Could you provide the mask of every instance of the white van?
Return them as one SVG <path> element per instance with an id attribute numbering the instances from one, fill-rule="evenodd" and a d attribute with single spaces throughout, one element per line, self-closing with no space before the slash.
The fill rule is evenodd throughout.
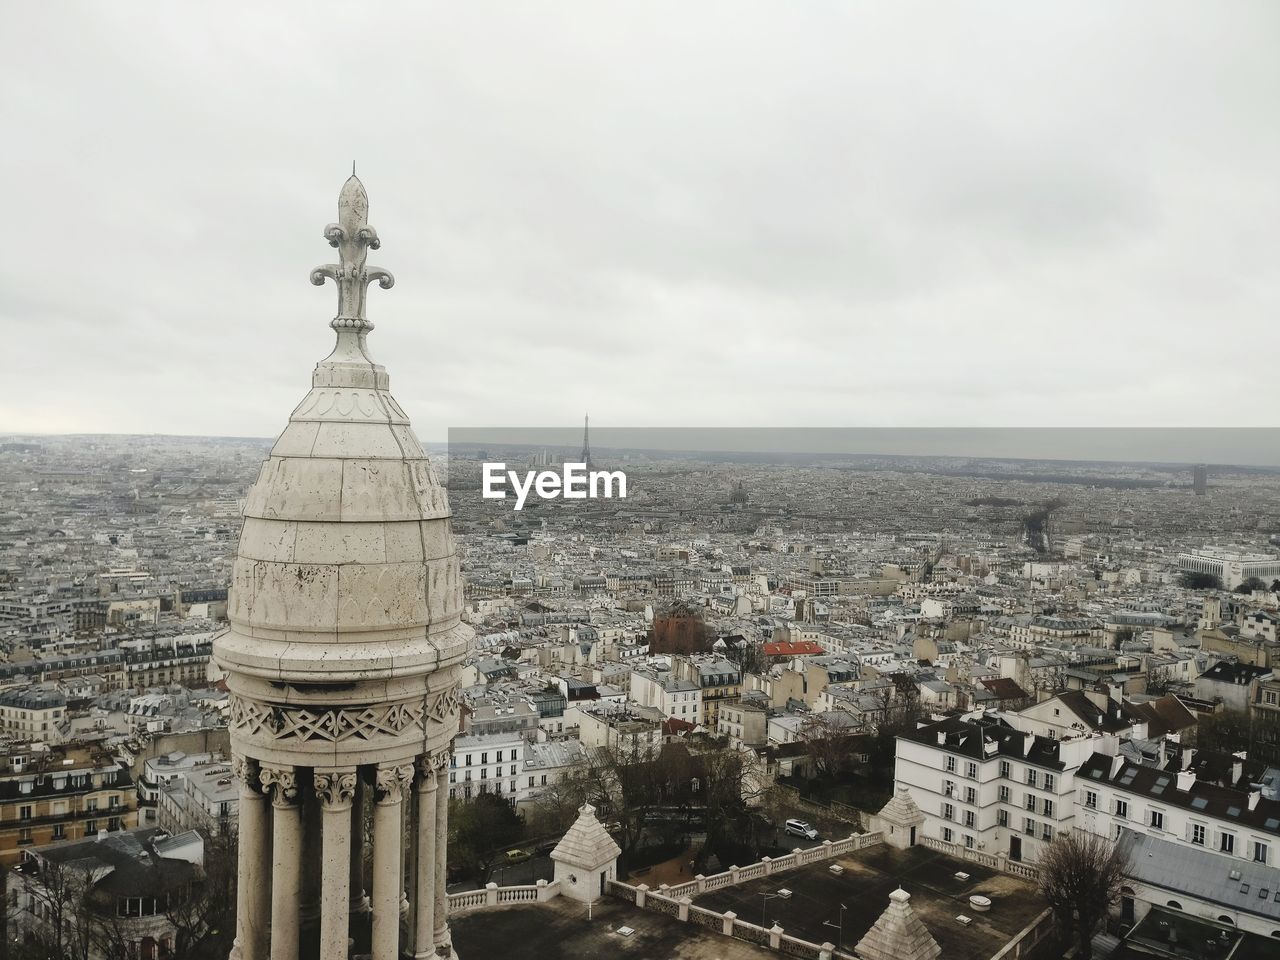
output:
<path id="1" fill-rule="evenodd" d="M 784 830 L 785 834 L 803 837 L 809 840 L 818 840 L 818 833 L 811 825 L 804 821 L 796 819 L 790 819 L 786 821 Z"/>

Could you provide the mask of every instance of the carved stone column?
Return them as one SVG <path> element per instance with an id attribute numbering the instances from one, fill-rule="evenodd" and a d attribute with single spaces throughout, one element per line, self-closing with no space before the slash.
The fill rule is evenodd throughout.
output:
<path id="1" fill-rule="evenodd" d="M 260 776 L 263 791 L 271 791 L 273 811 L 270 960 L 298 960 L 299 954 L 302 836 L 301 821 L 296 774 L 294 767 L 274 767 L 262 766 Z"/>
<path id="2" fill-rule="evenodd" d="M 446 864 L 448 833 L 447 821 L 448 811 L 448 768 L 446 759 L 437 773 L 437 796 L 435 826 L 435 894 L 434 941 L 437 954 L 443 957 L 451 955 L 451 943 L 447 921 L 448 912 Z M 446 746 L 445 758 L 452 754 L 452 748 Z"/>
<path id="3" fill-rule="evenodd" d="M 348 919 L 350 911 L 349 893 L 351 854 L 351 811 L 356 790 L 357 775 L 354 769 L 334 771 L 317 771 L 314 776 L 315 794 L 321 810 L 322 832 L 322 868 L 320 916 L 320 960 L 348 960 Z"/>
<path id="4" fill-rule="evenodd" d="M 322 849 L 320 841 L 322 833 L 322 815 L 319 801 L 314 790 L 314 784 L 305 777 L 299 784 L 299 800 L 302 818 L 304 839 L 302 853 L 303 862 L 302 879 L 302 898 L 300 917 L 302 924 L 307 927 L 314 927 L 321 915 L 321 895 Z"/>
<path id="5" fill-rule="evenodd" d="M 430 960 L 435 957 L 436 859 L 436 805 L 442 797 L 447 801 L 447 796 L 441 794 L 438 788 L 440 756 L 421 756 L 417 762 L 419 776 L 416 783 L 416 852 L 414 884 L 415 891 L 413 941 L 413 960 Z"/>
<path id="6" fill-rule="evenodd" d="M 350 869 L 350 910 L 353 914 L 370 912 L 370 905 L 364 885 L 364 860 L 365 856 L 364 833 L 364 818 L 368 789 L 366 781 L 357 771 L 356 791 L 351 810 L 351 823 L 350 830 L 351 846 Z"/>
<path id="7" fill-rule="evenodd" d="M 263 795 L 257 763 L 245 756 L 234 756 L 232 763 L 233 771 L 239 783 L 238 826 L 238 868 L 236 937 L 231 960 L 268 960 L 269 895 L 271 879 L 269 853 L 270 824 L 267 798 Z"/>
<path id="8" fill-rule="evenodd" d="M 376 798 L 373 826 L 372 960 L 399 960 L 400 911 L 402 894 L 401 846 L 402 838 L 402 804 L 411 784 L 413 771 L 411 763 L 378 768 L 376 776 Z"/>

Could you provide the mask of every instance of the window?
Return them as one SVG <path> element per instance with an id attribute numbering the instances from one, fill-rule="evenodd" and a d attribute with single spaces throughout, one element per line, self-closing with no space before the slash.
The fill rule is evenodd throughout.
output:
<path id="1" fill-rule="evenodd" d="M 943 805 L 943 818 L 947 820 L 954 820 L 954 809 L 953 804 L 947 803 Z"/>
<path id="2" fill-rule="evenodd" d="M 1205 826 L 1202 824 L 1192 824 L 1190 842 L 1194 844 L 1203 846 L 1205 843 Z"/>
<path id="3" fill-rule="evenodd" d="M 999 776 L 1003 778 L 1009 778 L 1011 775 L 1011 767 L 1010 762 L 1002 759 L 999 763 Z"/>
<path id="4" fill-rule="evenodd" d="M 1223 831 L 1220 835 L 1220 850 L 1221 852 L 1230 854 L 1234 852 L 1234 835 Z"/>
<path id="5" fill-rule="evenodd" d="M 1045 774 L 1043 788 L 1047 791 L 1053 791 L 1055 786 L 1055 777 L 1051 774 Z"/>
<path id="6" fill-rule="evenodd" d="M 977 764 L 973 762 L 969 762 L 967 765 L 966 772 L 967 778 L 976 779 L 978 775 L 978 769 Z"/>
<path id="7" fill-rule="evenodd" d="M 972 835 L 966 834 L 964 838 L 964 843 L 966 848 L 972 849 L 975 844 L 975 839 Z"/>
<path id="8" fill-rule="evenodd" d="M 1054 834 L 1054 827 L 1050 824 L 1047 823 L 1042 825 L 1042 838 L 1046 841 L 1052 841 Z"/>
<path id="9" fill-rule="evenodd" d="M 65 824 L 56 824 L 53 826 L 52 837 L 53 840 L 61 840 L 65 838 Z"/>
<path id="10" fill-rule="evenodd" d="M 1034 820 L 1030 818 L 1024 818 L 1024 832 L 1029 836 L 1034 836 L 1036 824 Z"/>
<path id="11" fill-rule="evenodd" d="M 971 804 L 976 803 L 976 792 L 974 788 L 968 787 L 965 792 L 965 802 Z"/>
<path id="12" fill-rule="evenodd" d="M 482 765 L 487 764 L 488 762 L 488 752 L 482 752 L 480 761 Z"/>
<path id="13" fill-rule="evenodd" d="M 1280 702 L 1280 692 L 1269 690 L 1264 692 L 1264 701 L 1266 705 L 1275 706 Z"/>
<path id="14" fill-rule="evenodd" d="M 531 775 L 528 779 L 528 787 L 530 788 L 534 787 L 535 783 L 535 777 Z"/>
<path id="15" fill-rule="evenodd" d="M 1008 827 L 1008 812 L 1004 809 L 999 809 L 997 812 L 997 822 L 1000 827 Z"/>
<path id="16" fill-rule="evenodd" d="M 1265 864 L 1268 862 L 1268 856 L 1269 852 L 1267 844 L 1259 841 L 1254 841 L 1253 846 L 1253 861 Z"/>
<path id="17" fill-rule="evenodd" d="M 956 758 L 953 756 L 947 756 L 945 768 L 947 772 L 955 772 L 956 768 Z"/>
<path id="18" fill-rule="evenodd" d="M 1127 800 L 1117 799 L 1115 802 L 1115 814 L 1118 818 L 1127 819 L 1128 817 L 1128 805 Z"/>
<path id="19" fill-rule="evenodd" d="M 999 802 L 1006 803 L 1010 802 L 1010 792 L 1008 786 L 1001 785 L 998 789 L 998 798 Z"/>
<path id="20" fill-rule="evenodd" d="M 20 807 L 20 819 L 24 820 L 28 820 L 32 819 L 32 807 L 29 805 L 24 805 Z"/>
<path id="21" fill-rule="evenodd" d="M 972 811 L 965 811 L 964 818 L 964 824 L 966 827 L 971 829 L 975 827 L 976 819 L 975 813 Z"/>
<path id="22" fill-rule="evenodd" d="M 1095 791 L 1087 790 L 1085 792 L 1085 806 L 1089 808 L 1096 809 L 1098 804 L 1098 796 Z"/>
<path id="23" fill-rule="evenodd" d="M 86 836 L 92 835 L 96 835 L 98 831 L 97 822 L 96 820 L 90 820 L 86 822 L 85 831 Z"/>
<path id="24" fill-rule="evenodd" d="M 944 781 L 943 790 L 944 796 L 950 797 L 954 795 L 954 791 L 955 785 L 953 781 L 947 780 Z"/>
<path id="25" fill-rule="evenodd" d="M 1025 796 L 1025 806 L 1027 810 L 1034 812 L 1036 808 L 1036 796 L 1028 792 Z"/>
<path id="26" fill-rule="evenodd" d="M 954 835 L 951 828 L 944 828 L 943 833 L 943 837 L 944 841 L 949 843 L 953 842 Z"/>
<path id="27" fill-rule="evenodd" d="M 472 755 L 468 753 L 465 757 L 465 766 L 472 766 Z"/>
<path id="28" fill-rule="evenodd" d="M 1026 782 L 1029 786 L 1036 787 L 1038 783 L 1038 771 L 1029 768 L 1026 773 Z"/>
<path id="29" fill-rule="evenodd" d="M 1054 802 L 1048 799 L 1043 799 L 1043 814 L 1047 817 L 1053 817 L 1054 813 Z"/>

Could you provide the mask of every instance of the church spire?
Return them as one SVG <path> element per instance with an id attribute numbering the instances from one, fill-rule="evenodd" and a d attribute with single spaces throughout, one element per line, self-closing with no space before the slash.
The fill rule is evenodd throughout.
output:
<path id="1" fill-rule="evenodd" d="M 381 267 L 366 266 L 367 249 L 379 250 L 380 242 L 375 228 L 368 224 L 368 196 L 360 180 L 355 175 L 353 162 L 353 172 L 341 189 L 338 201 L 338 222 L 327 224 L 323 233 L 326 240 L 339 251 L 339 264 L 322 264 L 311 271 L 311 282 L 319 287 L 327 279 L 333 279 L 338 287 L 338 313 L 329 325 L 340 332 L 345 329 L 355 330 L 362 333 L 372 329 L 373 325 L 365 316 L 367 286 L 376 279 L 384 290 L 394 286 L 394 276 Z"/>

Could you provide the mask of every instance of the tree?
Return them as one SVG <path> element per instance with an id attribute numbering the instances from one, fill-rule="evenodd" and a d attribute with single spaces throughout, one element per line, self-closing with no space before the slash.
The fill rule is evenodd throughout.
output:
<path id="1" fill-rule="evenodd" d="M 174 930 L 174 955 L 179 957 L 203 960 L 219 960 L 228 954 L 234 938 L 237 878 L 237 846 L 235 837 L 226 833 L 204 838 L 204 866 L 198 881 L 171 895 L 166 915 Z"/>
<path id="2" fill-rule="evenodd" d="M 1078 944 L 1077 956 L 1083 960 L 1090 960 L 1092 953 L 1091 941 L 1097 927 L 1104 920 L 1111 905 L 1119 900 L 1121 889 L 1129 863 L 1119 847 L 1103 837 L 1074 830 L 1060 835 L 1042 852 L 1038 861 L 1040 891 L 1048 903 L 1064 939 L 1075 938 Z"/>
<path id="3" fill-rule="evenodd" d="M 1223 588 L 1220 578 L 1213 574 L 1194 571 L 1185 571 L 1180 574 L 1179 581 L 1184 588 L 1196 590 L 1219 590 Z"/>
<path id="4" fill-rule="evenodd" d="M 468 800 L 449 800 L 449 821 L 450 831 L 448 855 L 451 863 L 456 864 L 463 873 L 482 885 L 488 882 L 495 864 L 506 848 L 523 839 L 524 825 L 512 806 L 498 794 L 485 792 Z"/>
<path id="5" fill-rule="evenodd" d="M 23 890 L 31 907 L 30 919 L 25 919 L 23 933 L 24 942 L 17 952 L 20 957 L 30 957 L 42 960 L 89 960 L 98 936 L 94 922 L 95 912 L 90 901 L 94 878 L 82 870 L 57 861 L 40 859 L 26 865 L 21 875 Z"/>
<path id="6" fill-rule="evenodd" d="M 1238 594 L 1249 594 L 1256 591 L 1264 591 L 1266 588 L 1266 584 L 1261 578 L 1254 576 L 1244 580 L 1235 588 L 1234 592 Z"/>
<path id="7" fill-rule="evenodd" d="M 1195 746 L 1199 749 L 1229 753 L 1242 749 L 1252 748 L 1253 732 L 1251 718 L 1246 711 L 1224 709 L 1208 716 L 1202 716 L 1196 725 L 1195 738 Z"/>
<path id="8" fill-rule="evenodd" d="M 799 739 L 803 744 L 818 777 L 832 777 L 849 766 L 854 753 L 853 748 L 859 733 L 857 722 L 853 716 L 846 712 L 834 712 L 811 714 L 804 720 L 799 731 Z"/>
<path id="9" fill-rule="evenodd" d="M 743 639 L 737 643 L 728 644 L 727 658 L 737 666 L 744 677 L 748 674 L 760 675 L 766 673 L 770 665 L 762 644 Z"/>

